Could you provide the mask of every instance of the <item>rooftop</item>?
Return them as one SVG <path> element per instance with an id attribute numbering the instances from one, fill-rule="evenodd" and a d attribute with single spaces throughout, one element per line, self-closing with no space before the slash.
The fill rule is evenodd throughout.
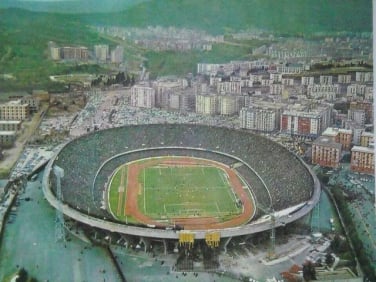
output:
<path id="1" fill-rule="evenodd" d="M 372 148 L 360 146 L 355 146 L 350 150 L 353 152 L 361 152 L 370 153 L 374 154 L 374 149 Z"/>
<path id="2" fill-rule="evenodd" d="M 372 132 L 362 132 L 361 136 L 372 137 L 374 137 L 374 133 Z"/>
<path id="3" fill-rule="evenodd" d="M 16 132 L 14 131 L 0 131 L 0 136 L 12 136 L 16 135 Z"/>
<path id="4" fill-rule="evenodd" d="M 333 141 L 332 139 L 326 136 L 320 136 L 320 137 L 316 139 L 313 143 L 314 144 L 324 146 L 335 148 L 340 150 L 342 147 L 342 145 Z"/>
<path id="5" fill-rule="evenodd" d="M 21 121 L 15 120 L 0 120 L 0 124 L 21 124 Z"/>
<path id="6" fill-rule="evenodd" d="M 333 136 L 333 137 L 338 135 L 338 133 L 352 134 L 352 131 L 348 129 L 337 128 L 329 127 L 321 134 L 324 136 Z"/>

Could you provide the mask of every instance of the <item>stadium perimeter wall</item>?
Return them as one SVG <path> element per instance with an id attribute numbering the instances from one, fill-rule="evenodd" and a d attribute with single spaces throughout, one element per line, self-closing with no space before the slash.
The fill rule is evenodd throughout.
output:
<path id="1" fill-rule="evenodd" d="M 94 216 L 90 214 L 90 206 L 86 211 L 86 205 L 74 207 L 71 202 L 58 203 L 53 191 L 55 182 L 54 177 L 51 172 L 53 165 L 60 165 L 59 158 L 67 154 L 71 150 L 66 150 L 67 147 L 81 145 L 98 145 L 98 141 L 103 141 L 103 136 L 110 132 L 108 129 L 100 132 L 102 136 L 94 134 L 90 134 L 77 139 L 65 145 L 51 160 L 47 166 L 43 181 L 43 188 L 46 198 L 55 208 L 59 208 L 65 215 L 88 225 L 109 231 L 139 236 L 156 238 L 175 239 L 179 238 L 179 231 L 169 230 L 160 230 L 126 225 L 112 221 L 105 212 L 103 217 L 96 215 Z M 275 226 L 281 226 L 296 220 L 310 212 L 319 199 L 320 193 L 320 183 L 309 167 L 301 160 L 295 156 L 289 156 L 300 163 L 300 172 L 303 170 L 310 175 L 312 183 L 306 183 L 306 188 L 308 192 L 308 197 L 306 197 L 298 203 L 306 203 L 296 211 L 276 219 Z M 261 220 L 261 219 L 242 226 L 219 230 L 221 237 L 229 237 L 250 234 L 264 231 L 272 228 L 272 224 L 270 220 Z M 99 166 L 103 164 L 106 160 L 101 154 L 97 154 L 94 158 L 100 161 L 90 163 L 94 167 L 89 169 L 88 175 L 82 179 L 78 183 L 85 187 L 77 186 L 73 188 L 79 191 L 83 188 L 87 190 L 83 199 L 78 199 L 78 201 L 92 201 L 86 197 L 91 198 L 91 189 L 94 176 L 98 171 Z M 215 128 L 214 132 L 210 132 L 207 134 L 219 133 L 220 137 L 228 136 L 229 132 L 239 136 L 244 134 L 245 140 L 251 134 L 242 131 L 219 128 Z M 195 130 L 195 127 L 199 127 L 198 133 L 204 133 L 210 130 L 208 126 L 184 125 L 172 125 L 174 130 L 178 126 L 183 128 L 183 130 Z M 151 131 L 155 134 L 158 132 L 163 134 L 163 130 L 158 130 L 164 127 L 171 128 L 171 125 L 153 125 Z M 226 145 L 230 148 L 224 148 L 224 151 L 235 152 L 233 144 L 240 146 L 245 144 L 236 144 L 236 142 L 231 143 L 225 140 Z M 145 126 L 132 126 L 135 127 L 141 127 L 141 132 L 136 135 L 145 137 L 143 138 L 134 140 L 147 141 L 144 139 L 152 136 L 139 135 L 145 131 L 150 125 Z M 172 136 L 168 134 L 162 139 L 156 138 L 153 143 L 162 144 Z M 204 239 L 206 231 L 194 231 L 196 239 Z M 206 135 L 196 140 L 197 147 L 214 147 L 212 146 L 205 146 L 199 142 L 205 141 Z M 113 156 L 121 150 L 116 151 L 113 147 L 108 147 L 109 154 Z M 85 171 L 85 168 L 76 167 L 69 169 L 69 173 L 82 169 L 79 173 Z M 287 150 L 278 144 L 272 144 L 272 146 L 277 147 L 277 151 Z M 122 134 L 126 133 L 129 127 L 117 128 Z M 89 154 L 93 148 L 87 148 L 82 150 L 82 154 Z M 298 204 L 295 202 L 286 203 L 285 209 Z M 272 141 L 262 138 L 256 137 L 260 140 L 270 144 Z M 147 144 L 142 143 L 138 142 L 138 147 L 145 147 Z M 173 143 L 181 145 L 178 139 L 173 142 L 166 142 L 170 144 Z M 93 144 L 89 143 L 91 138 L 97 141 Z M 63 189 L 65 189 L 67 184 L 62 181 Z M 122 151 L 128 149 L 123 143 Z M 261 172 L 260 179 L 266 180 Z M 269 147 L 266 152 L 273 154 Z M 76 155 L 73 159 L 78 159 L 81 157 Z M 220 144 L 218 139 L 214 144 Z M 71 178 L 78 174 L 67 176 Z M 244 151 L 239 153 L 249 153 L 249 152 Z M 296 189 L 302 189 L 302 187 L 296 187 Z M 296 177 L 300 175 L 292 174 Z M 85 181 L 84 186 L 81 181 Z M 247 141 L 256 141 L 252 139 Z M 217 145 L 214 149 L 220 147 Z M 271 197 L 277 197 L 272 194 Z M 282 207 L 277 210 L 283 210 Z M 76 165 L 80 165 L 79 161 Z M 287 179 L 292 175 L 288 175 Z"/>

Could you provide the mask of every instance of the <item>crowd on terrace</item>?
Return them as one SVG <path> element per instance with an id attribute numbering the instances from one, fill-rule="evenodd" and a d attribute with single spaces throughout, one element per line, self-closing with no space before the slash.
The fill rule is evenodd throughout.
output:
<path id="1" fill-rule="evenodd" d="M 297 157 L 280 145 L 260 136 L 244 131 L 217 127 L 182 124 L 157 124 L 149 125 L 128 126 L 99 131 L 78 138 L 66 145 L 59 154 L 54 163 L 64 169 L 65 175 L 62 181 L 62 198 L 68 205 L 98 217 L 111 218 L 110 214 L 106 210 L 101 209 L 105 184 L 115 168 L 128 161 L 162 154 L 175 155 L 185 155 L 212 159 L 228 165 L 234 164 L 234 159 L 218 154 L 203 151 L 169 150 L 141 151 L 117 157 L 106 163 L 100 171 L 94 185 L 93 181 L 101 165 L 114 156 L 125 152 L 144 148 L 176 146 L 181 147 L 191 147 L 226 153 L 239 158 L 249 165 L 261 177 L 262 182 L 253 171 L 244 165 L 236 168 L 251 187 L 254 196 L 259 204 L 266 208 L 277 211 L 309 200 L 313 190 L 313 180 L 309 173 Z M 56 192 L 55 181 L 52 181 L 52 189 Z"/>

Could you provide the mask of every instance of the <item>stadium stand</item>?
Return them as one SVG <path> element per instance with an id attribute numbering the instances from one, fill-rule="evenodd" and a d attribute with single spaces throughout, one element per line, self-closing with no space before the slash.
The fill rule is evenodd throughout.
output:
<path id="1" fill-rule="evenodd" d="M 110 214 L 102 208 L 103 188 L 116 167 L 130 161 L 160 155 L 185 155 L 214 160 L 229 165 L 235 162 L 233 158 L 214 152 L 222 152 L 238 158 L 248 164 L 235 168 L 251 187 L 253 195 L 260 206 L 277 211 L 309 200 L 313 192 L 313 180 L 310 174 L 298 158 L 282 146 L 263 137 L 244 131 L 225 128 L 200 125 L 184 124 L 156 124 L 152 125 L 134 125 L 93 132 L 69 142 L 59 153 L 53 162 L 64 169 L 65 175 L 61 182 L 63 201 L 71 207 L 88 213 L 93 216 L 112 220 Z M 130 151 L 157 147 L 186 147 L 199 148 L 205 150 L 169 149 L 148 150 L 125 154 Z M 50 178 L 54 194 L 56 188 L 54 176 L 52 172 Z M 94 178 L 98 172 L 94 185 Z M 113 157 L 119 154 L 124 154 L 117 157 Z"/>

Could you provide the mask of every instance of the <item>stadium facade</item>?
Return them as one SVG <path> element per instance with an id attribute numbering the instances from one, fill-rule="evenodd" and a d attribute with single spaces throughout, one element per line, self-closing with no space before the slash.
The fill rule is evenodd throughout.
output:
<path id="1" fill-rule="evenodd" d="M 261 232 L 296 221 L 311 211 L 320 198 L 320 183 L 309 167 L 298 157 L 279 144 L 248 131 L 202 125 L 184 124 L 153 124 L 120 127 L 90 133 L 65 144 L 46 166 L 43 182 L 43 190 L 46 198 L 52 206 L 61 211 L 65 216 L 96 230 L 100 230 L 105 234 L 116 234 L 117 238 L 137 238 L 144 242 L 158 240 L 164 242 L 166 252 L 166 241 L 177 243 L 188 233 L 196 240 L 207 239 L 209 234 L 215 234 L 228 243 L 231 238 Z M 256 206 L 255 215 L 247 224 L 216 230 L 190 230 L 170 228 L 156 228 L 141 224 L 133 225 L 117 221 L 106 208 L 105 193 L 106 183 L 113 172 L 119 165 L 135 160 L 157 156 L 189 156 L 217 161 L 235 169 L 247 185 L 250 190 Z M 61 180 L 61 202 L 56 198 L 57 180 L 53 172 L 54 165 L 64 169 L 64 176 Z"/>

